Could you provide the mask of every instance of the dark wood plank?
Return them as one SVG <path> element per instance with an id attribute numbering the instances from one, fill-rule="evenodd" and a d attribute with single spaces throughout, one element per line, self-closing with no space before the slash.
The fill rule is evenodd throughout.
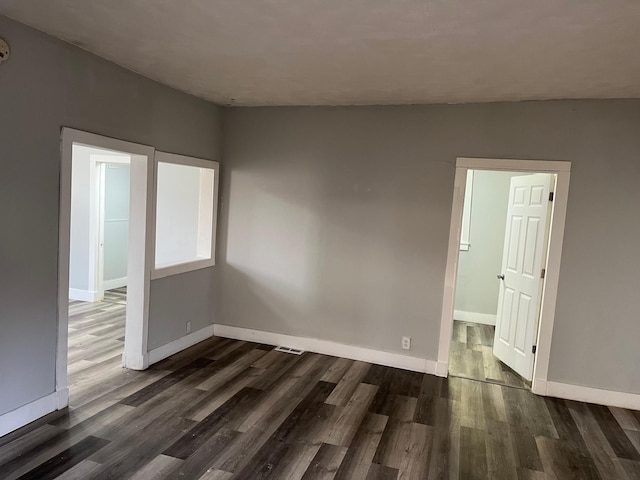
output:
<path id="1" fill-rule="evenodd" d="M 164 450 L 162 454 L 185 460 L 207 441 L 209 437 L 214 435 L 218 430 L 241 416 L 244 412 L 248 412 L 255 404 L 262 392 L 258 390 L 245 387 L 216 410 Z"/>
<path id="2" fill-rule="evenodd" d="M 347 480 L 352 479 L 357 480 L 365 479 L 375 456 L 380 440 L 385 429 L 388 417 L 375 414 L 367 414 L 361 423 L 358 430 L 355 435 L 339 469 L 336 474 L 336 479 Z"/>
<path id="3" fill-rule="evenodd" d="M 22 480 L 47 480 L 56 478 L 64 472 L 70 469 L 109 443 L 110 441 L 87 435 L 84 439 L 43 463 L 27 473 L 19 477 Z"/>
<path id="4" fill-rule="evenodd" d="M 240 434 L 223 426 L 218 430 L 207 435 L 206 440 L 198 442 L 199 447 L 184 460 L 180 460 L 176 467 L 165 477 L 168 478 L 198 478 L 210 470 L 215 460 Z"/>
<path id="5" fill-rule="evenodd" d="M 465 427 L 461 427 L 460 436 L 460 448 L 464 453 L 460 458 L 460 477 L 466 479 L 484 479 L 488 478 L 486 434 L 485 432 L 477 429 Z"/>
<path id="6" fill-rule="evenodd" d="M 593 480 L 602 479 L 592 458 L 582 454 L 566 441 L 542 437 L 536 437 L 536 440 L 544 468 L 545 473 L 560 479 Z"/>
<path id="7" fill-rule="evenodd" d="M 212 361 L 204 358 L 198 358 L 187 365 L 164 377 L 149 385 L 126 398 L 121 401 L 122 404 L 137 407 L 160 393 L 165 391 L 170 387 L 180 382 L 189 376 L 195 373 L 199 370 L 206 367 L 212 363 Z"/>
<path id="8" fill-rule="evenodd" d="M 389 467 L 381 465 L 376 464 L 372 464 L 370 467 L 365 480 L 395 480 L 398 478 L 399 470 Z"/>
<path id="9" fill-rule="evenodd" d="M 595 418 L 617 457 L 635 461 L 640 461 L 640 452 L 638 452 L 611 413 L 607 407 L 598 405 L 590 404 L 589 409 L 594 418 Z"/>
<path id="10" fill-rule="evenodd" d="M 504 422 L 489 420 L 487 434 L 485 439 L 488 477 L 491 478 L 502 479 L 517 478 L 518 474 L 518 469 L 513 448 L 509 426 Z"/>
<path id="11" fill-rule="evenodd" d="M 539 471 L 543 471 L 543 466 L 535 439 L 535 437 L 529 435 L 511 432 L 512 445 L 515 455 L 516 462 L 518 467 L 530 470 Z"/>
<path id="12" fill-rule="evenodd" d="M 334 445 L 322 444 L 316 455 L 301 480 L 332 480 L 335 476 L 338 469 L 343 460 L 347 450 L 347 448 Z"/>

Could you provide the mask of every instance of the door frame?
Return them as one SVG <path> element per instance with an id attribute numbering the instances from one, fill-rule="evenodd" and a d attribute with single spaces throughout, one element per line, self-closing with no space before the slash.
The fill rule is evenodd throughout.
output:
<path id="1" fill-rule="evenodd" d="M 453 317 L 458 266 L 465 190 L 468 170 L 481 170 L 508 171 L 530 173 L 549 173 L 557 175 L 551 218 L 545 275 L 539 319 L 532 385 L 532 392 L 543 395 L 547 394 L 547 381 L 559 277 L 570 178 L 571 162 L 559 161 L 501 159 L 458 157 L 456 161 L 456 167 L 448 248 L 438 353 L 437 374 L 443 377 L 448 376 L 450 346 L 453 327 Z"/>
<path id="2" fill-rule="evenodd" d="M 60 182 L 58 270 L 58 333 L 56 357 L 56 390 L 58 394 L 58 409 L 68 406 L 68 324 L 71 198 L 73 145 L 77 144 L 125 153 L 131 155 L 129 254 L 128 255 L 128 292 L 125 328 L 125 344 L 123 356 L 123 366 L 131 369 L 142 370 L 148 366 L 148 329 L 151 258 L 149 254 L 152 243 L 151 216 L 153 201 L 154 158 L 155 148 L 69 128 L 63 127 L 61 131 L 61 159 Z"/>

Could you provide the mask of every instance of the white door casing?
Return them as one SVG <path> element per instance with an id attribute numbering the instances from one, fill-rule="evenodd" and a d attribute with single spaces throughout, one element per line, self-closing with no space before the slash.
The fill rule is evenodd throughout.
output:
<path id="1" fill-rule="evenodd" d="M 552 190 L 553 176 L 545 173 L 512 177 L 511 182 L 502 263 L 502 269 L 499 273 L 500 286 L 493 352 L 495 356 L 527 380 L 531 380 L 533 376 L 534 354 L 532 348 L 536 341 L 543 282 L 542 270 L 545 266 L 547 246 L 550 205 L 549 195 Z"/>
<path id="2" fill-rule="evenodd" d="M 123 366 L 137 370 L 145 369 L 148 365 L 148 337 L 149 301 L 151 262 L 150 247 L 152 239 L 150 227 L 153 196 L 153 165 L 155 148 L 63 127 L 61 142 L 60 208 L 59 229 L 58 288 L 58 337 L 56 357 L 56 390 L 59 396 L 58 409 L 65 407 L 68 403 L 68 377 L 67 373 L 68 353 L 68 320 L 71 190 L 73 144 L 83 145 L 130 155 L 131 169 L 129 242 L 127 308 L 125 327 L 125 345 L 123 359 Z M 97 261 L 97 255 L 94 251 L 93 258 Z"/>

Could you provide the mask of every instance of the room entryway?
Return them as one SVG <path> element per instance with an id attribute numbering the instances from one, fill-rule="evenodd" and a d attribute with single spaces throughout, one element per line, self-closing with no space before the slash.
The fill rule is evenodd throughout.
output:
<path id="1" fill-rule="evenodd" d="M 568 163 L 560 162 L 472 159 L 458 159 L 446 279 L 452 290 L 445 290 L 439 360 L 450 375 L 507 386 L 535 390 L 536 379 L 545 381 L 549 354 L 568 185 Z"/>
<path id="2" fill-rule="evenodd" d="M 106 377 L 122 370 L 125 339 L 129 253 L 131 178 L 131 154 L 84 144 L 72 144 L 70 222 L 68 342 L 68 382 L 71 406 L 80 406 L 87 395 L 98 390 Z"/>
<path id="3" fill-rule="evenodd" d="M 59 404 L 77 406 L 84 392 L 96 392 L 110 375 L 133 375 L 121 367 L 138 370 L 146 368 L 150 257 L 148 248 L 151 217 L 151 194 L 153 190 L 153 148 L 63 127 L 62 138 L 58 298 L 58 340 L 56 370 L 56 390 L 61 393 Z M 67 395 L 70 389 L 72 394 L 70 403 Z"/>
<path id="4" fill-rule="evenodd" d="M 449 374 L 457 376 L 522 388 L 529 388 L 533 373 L 533 353 L 536 337 L 541 302 L 554 188 L 555 176 L 551 174 L 484 170 L 480 171 L 468 170 L 456 289 L 453 331 L 449 367 Z"/>

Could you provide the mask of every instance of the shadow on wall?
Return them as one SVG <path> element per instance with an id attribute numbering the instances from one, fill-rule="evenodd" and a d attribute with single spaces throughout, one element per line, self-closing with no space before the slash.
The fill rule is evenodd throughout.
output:
<path id="1" fill-rule="evenodd" d="M 219 253 L 223 298 L 216 323 L 299 336 L 317 338 L 390 351 L 400 351 L 400 335 L 414 336 L 418 348 L 422 342 L 415 332 L 398 331 L 398 318 L 408 319 L 422 328 L 430 270 L 426 257 L 427 242 L 419 242 L 428 230 L 428 216 L 411 197 L 398 193 L 397 188 L 371 183 L 336 182 L 326 175 L 316 175 L 308 170 L 270 172 L 258 168 L 257 171 L 235 170 L 228 173 L 229 203 L 234 207 L 220 215 L 228 220 L 221 230 Z M 420 355 L 417 347 L 410 353 Z"/>
<path id="2" fill-rule="evenodd" d="M 293 334 L 303 334 L 298 321 L 313 307 L 314 299 L 311 293 L 316 289 L 313 284 L 318 275 L 318 265 L 312 255 L 309 243 L 318 240 L 313 230 L 316 223 L 310 212 L 297 203 L 285 200 L 257 185 L 248 185 L 251 181 L 250 176 L 232 172 L 233 185 L 251 194 L 243 196 L 241 208 L 229 217 L 228 232 L 242 232 L 241 236 L 230 234 L 226 240 L 225 277 L 226 292 L 232 292 L 234 309 L 230 316 L 237 321 L 255 317 L 258 311 L 260 318 L 254 318 L 251 328 L 261 329 L 258 325 L 264 324 L 263 330 Z"/>

